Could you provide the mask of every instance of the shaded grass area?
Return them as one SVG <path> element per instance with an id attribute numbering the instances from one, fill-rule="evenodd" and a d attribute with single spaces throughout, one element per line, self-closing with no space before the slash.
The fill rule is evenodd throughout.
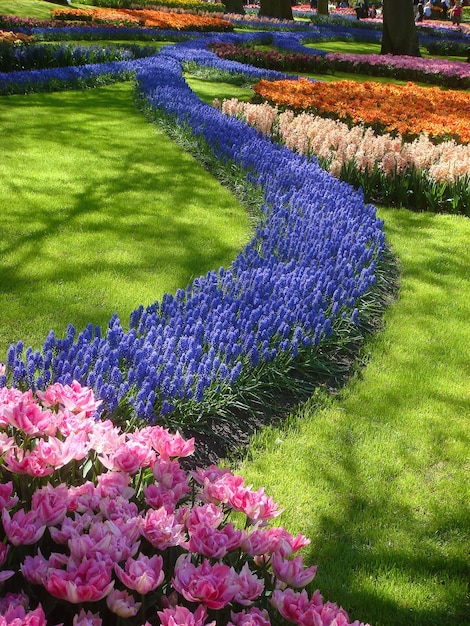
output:
<path id="1" fill-rule="evenodd" d="M 426 626 L 470 623 L 470 605 L 468 596 L 470 527 L 469 495 L 470 387 L 468 372 L 470 302 L 468 282 L 470 221 L 463 217 L 417 214 L 401 210 L 381 209 L 388 240 L 402 264 L 400 299 L 386 312 L 385 330 L 370 343 L 365 358 L 369 364 L 334 401 L 318 394 L 292 415 L 285 428 L 264 430 L 251 444 L 249 456 L 240 469 L 248 482 L 264 486 L 285 509 L 278 521 L 294 532 L 301 531 L 312 539 L 307 561 L 320 565 L 314 585 L 349 611 L 351 615 L 376 626 Z"/>
<path id="2" fill-rule="evenodd" d="M 190 156 L 172 142 L 135 108 L 131 84 L 119 84 L 92 90 L 2 98 L 0 112 L 2 151 L 0 209 L 2 216 L 2 237 L 0 243 L 0 362 L 10 343 L 20 340 L 39 348 L 51 328 L 61 335 L 71 322 L 79 330 L 90 322 L 104 326 L 115 311 L 127 325 L 129 313 L 141 304 L 150 304 L 166 292 L 173 293 L 196 277 L 222 265 L 228 266 L 250 236 L 250 223 L 246 210 Z"/>

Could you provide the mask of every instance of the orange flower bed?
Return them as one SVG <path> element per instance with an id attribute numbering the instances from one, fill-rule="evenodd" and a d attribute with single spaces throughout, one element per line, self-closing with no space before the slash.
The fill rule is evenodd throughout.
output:
<path id="1" fill-rule="evenodd" d="M 334 116 L 339 119 L 382 128 L 385 132 L 398 133 L 404 136 L 414 136 L 425 133 L 434 138 L 452 137 L 463 143 L 470 143 L 470 93 L 461 91 L 445 91 L 437 87 L 420 87 L 411 82 L 406 85 L 383 84 L 372 82 L 359 83 L 354 81 L 322 82 L 313 82 L 302 78 L 298 80 L 268 81 L 262 80 L 253 87 L 255 93 L 273 104 L 298 110 L 309 110 L 320 115 Z"/>
<path id="2" fill-rule="evenodd" d="M 175 13 L 171 12 L 145 9 L 141 10 L 123 9 L 116 10 L 112 9 L 60 9 L 53 12 L 54 19 L 62 20 L 74 20 L 100 22 L 123 23 L 163 29 L 187 30 L 192 29 L 233 29 L 231 22 L 216 17 L 196 15 L 187 13 Z"/>
<path id="3" fill-rule="evenodd" d="M 35 37 L 26 35 L 22 33 L 17 33 L 10 31 L 4 31 L 0 30 L 0 43 L 14 44 L 23 43 L 29 43 L 33 41 Z"/>

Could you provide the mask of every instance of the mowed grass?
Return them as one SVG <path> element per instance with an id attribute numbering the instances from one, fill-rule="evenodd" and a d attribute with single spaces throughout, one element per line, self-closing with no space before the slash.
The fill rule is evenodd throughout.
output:
<path id="1" fill-rule="evenodd" d="M 61 336 L 70 322 L 79 330 L 90 322 L 104 326 L 115 311 L 126 326 L 131 311 L 141 304 L 147 305 L 187 284 L 194 278 L 222 265 L 228 266 L 250 236 L 250 222 L 246 210 L 190 156 L 172 142 L 135 108 L 131 84 L 118 84 L 93 90 L 5 97 L 1 98 L 0 123 L 3 156 L 0 171 L 2 236 L 0 243 L 0 362 L 11 343 L 21 339 L 27 345 L 39 348 L 51 328 Z"/>
<path id="2" fill-rule="evenodd" d="M 470 262 L 470 220 L 464 217 L 418 214 L 396 209 L 381 209 L 388 240 L 399 259 L 401 270 L 399 298 L 386 313 L 384 331 L 367 346 L 367 365 L 337 399 L 330 400 L 318 394 L 294 413 L 285 428 L 264 430 L 253 442 L 247 459 L 240 469 L 248 483 L 264 487 L 285 510 L 277 521 L 294 533 L 302 532 L 312 539 L 306 562 L 320 566 L 314 584 L 327 597 L 346 607 L 352 616 L 376 626 L 441 625 L 470 624 L 469 581 L 470 510 L 469 506 L 470 386 L 468 348 L 470 344 L 470 290 L 468 281 Z"/>
<path id="3" fill-rule="evenodd" d="M 66 6 L 60 4 L 43 0 L 0 0 L 0 14 L 7 15 L 15 15 L 21 17 L 32 17 L 40 19 L 49 19 L 51 16 L 51 11 L 58 9 L 64 9 Z M 87 7 L 78 3 L 73 3 L 69 5 L 73 8 L 85 8 Z"/>

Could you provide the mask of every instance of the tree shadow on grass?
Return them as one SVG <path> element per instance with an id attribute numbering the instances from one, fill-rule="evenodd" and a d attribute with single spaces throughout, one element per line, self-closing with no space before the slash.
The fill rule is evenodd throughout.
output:
<path id="1" fill-rule="evenodd" d="M 6 195 L 21 194 L 21 200 L 13 209 L 5 196 L 3 209 L 10 215 L 4 225 L 8 235 L 1 244 L 0 291 L 9 302 L 12 316 L 24 316 L 18 323 L 7 322 L 5 327 L 15 327 L 15 337 L 0 331 L 0 344 L 3 353 L 11 342 L 36 334 L 34 319 L 44 327 L 44 339 L 51 327 L 60 335 L 70 322 L 80 329 L 90 322 L 104 326 L 115 311 L 127 325 L 129 313 L 141 304 L 147 305 L 180 287 L 184 288 L 192 279 L 231 262 L 249 236 L 249 222 L 245 209 L 188 155 L 144 120 L 135 108 L 129 88 L 113 86 L 84 93 L 49 94 L 15 99 L 14 107 L 24 127 L 5 121 L 6 133 L 15 129 L 14 144 L 27 161 L 24 186 L 11 185 Z M 30 154 L 35 136 L 45 155 Z M 133 140 L 124 146 L 122 135 Z M 23 323 L 32 325 L 23 334 Z"/>

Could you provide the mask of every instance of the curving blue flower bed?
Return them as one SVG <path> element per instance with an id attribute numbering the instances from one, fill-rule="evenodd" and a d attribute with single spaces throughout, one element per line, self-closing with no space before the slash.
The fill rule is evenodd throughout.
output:
<path id="1" fill-rule="evenodd" d="M 194 413 L 217 413 L 218 407 L 229 405 L 236 392 L 261 370 L 275 370 L 315 354 L 340 323 L 352 327 L 359 322 L 358 302 L 376 283 L 376 264 L 384 253 L 384 233 L 373 206 L 364 204 L 363 195 L 326 173 L 318 164 L 267 140 L 255 130 L 200 101 L 182 77 L 182 62 L 193 60 L 235 72 L 242 70 L 258 77 L 279 77 L 279 74 L 221 60 L 205 49 L 208 42 L 221 39 L 218 35 L 163 48 L 158 56 L 113 64 L 116 71 L 135 72 L 137 91 L 148 114 L 165 117 L 189 132 L 223 164 L 232 164 L 246 172 L 247 182 L 263 189 L 262 215 L 252 240 L 239 254 L 230 268 L 211 271 L 176 293 L 146 307 L 140 306 L 130 317 L 129 329 L 124 329 L 117 317 L 112 318 L 105 334 L 90 325 L 77 335 L 71 326 L 64 338 L 57 338 L 52 330 L 40 351 L 25 350 L 21 342 L 10 347 L 0 384 L 42 389 L 52 382 L 70 383 L 74 379 L 93 388 L 109 414 L 123 408 L 128 416 L 153 422 L 162 421 L 167 423 L 189 406 Z"/>

